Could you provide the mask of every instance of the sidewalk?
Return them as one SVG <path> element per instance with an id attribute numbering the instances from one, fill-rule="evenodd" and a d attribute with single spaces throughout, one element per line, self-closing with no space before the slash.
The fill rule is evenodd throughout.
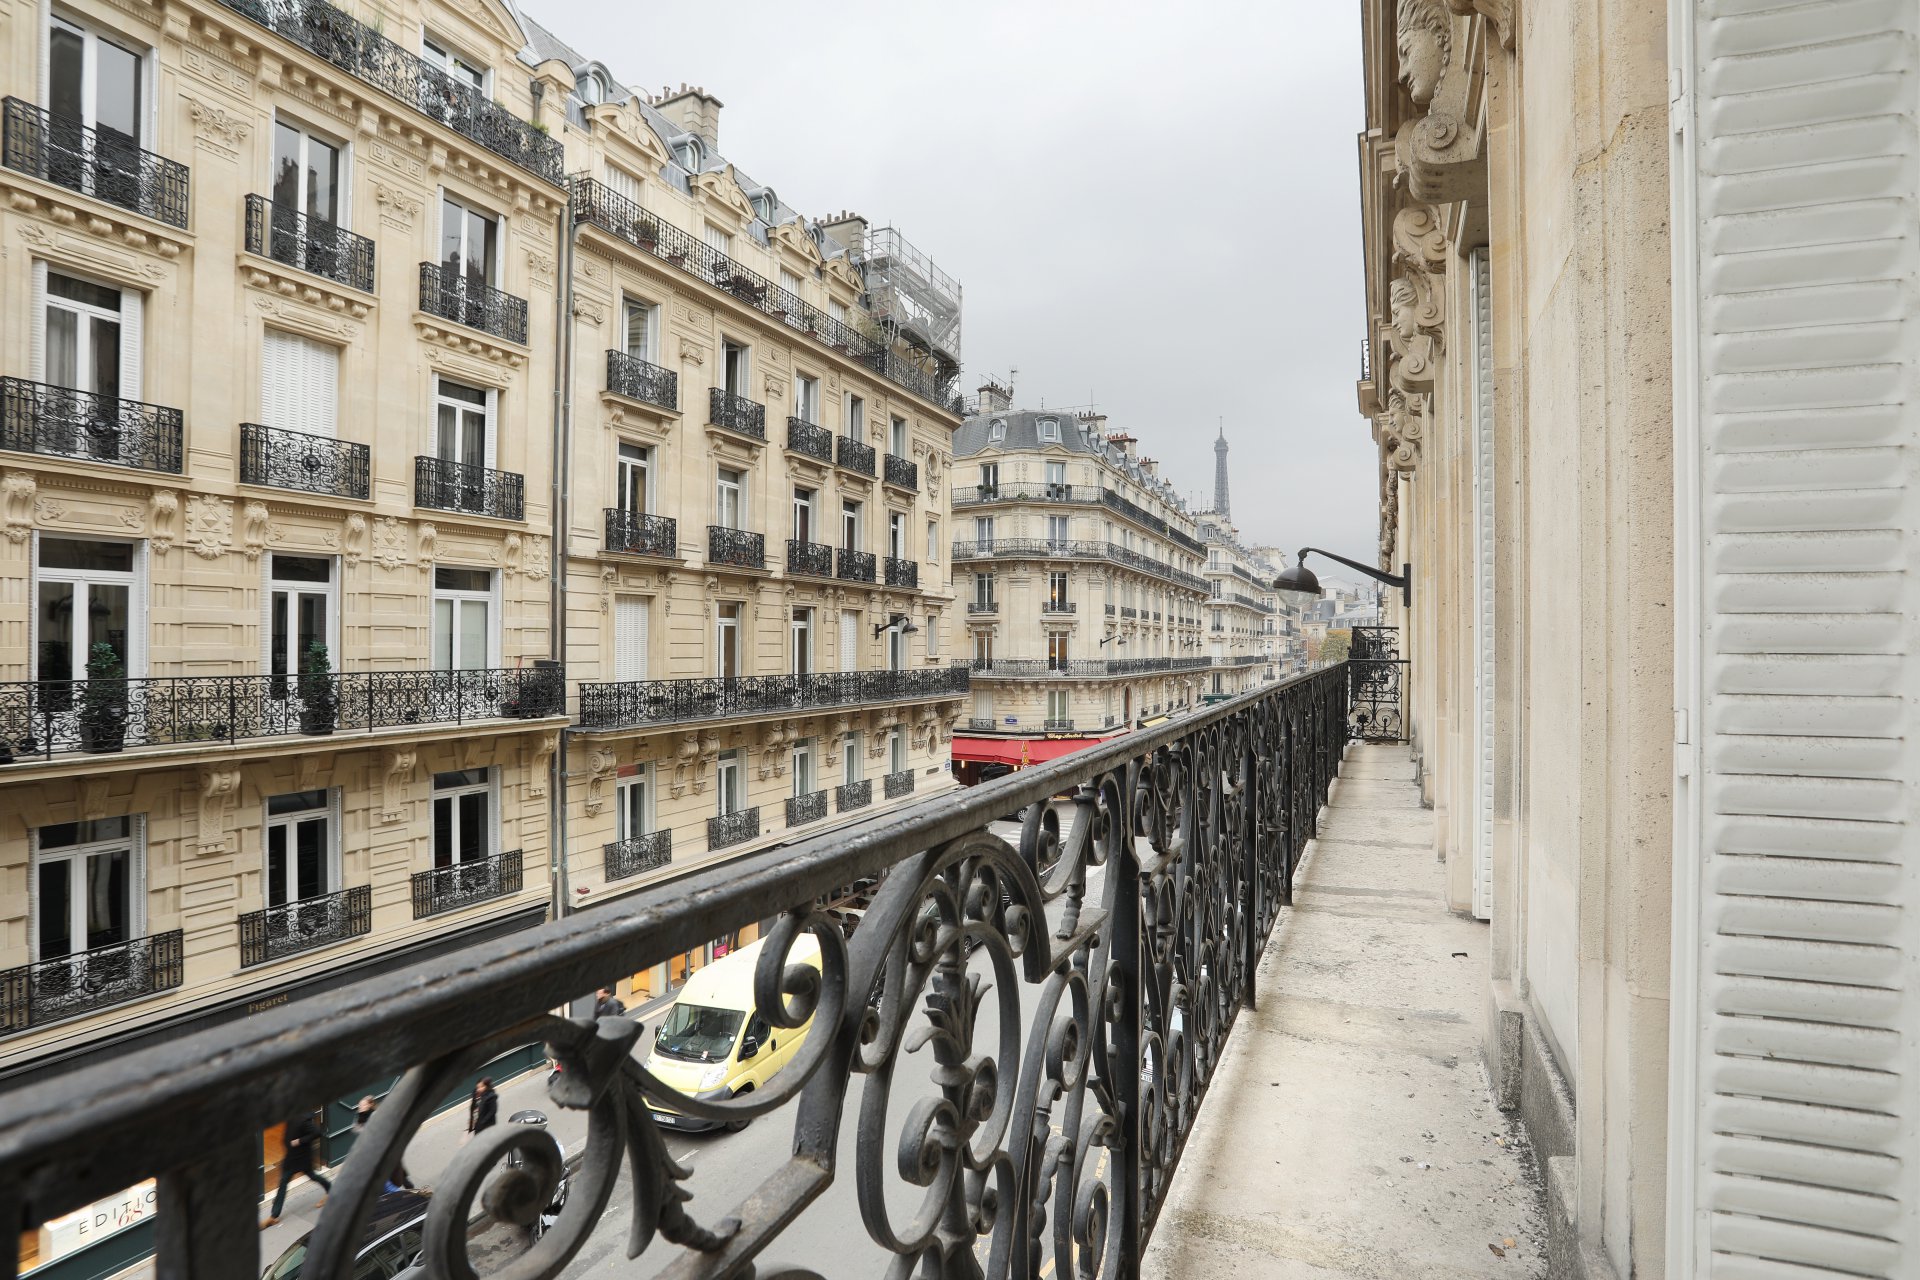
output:
<path id="1" fill-rule="evenodd" d="M 1321 829 L 1296 878 L 1295 906 L 1284 913 L 1258 968 L 1256 1010 L 1241 1012 L 1199 1115 L 1143 1263 L 1145 1280 L 1229 1274 L 1271 1280 L 1458 1280 L 1494 1276 L 1531 1280 L 1546 1276 L 1540 1183 L 1517 1128 L 1493 1106 L 1480 1053 L 1482 1006 L 1487 974 L 1487 928 L 1446 908 L 1431 838 L 1432 814 L 1421 807 L 1404 746 L 1349 747 Z"/>

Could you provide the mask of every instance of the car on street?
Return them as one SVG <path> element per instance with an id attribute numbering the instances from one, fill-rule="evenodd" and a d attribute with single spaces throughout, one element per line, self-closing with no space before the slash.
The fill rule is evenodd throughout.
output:
<path id="1" fill-rule="evenodd" d="M 386 1191 L 376 1202 L 351 1273 L 352 1280 L 389 1280 L 409 1270 L 419 1258 L 429 1198 L 411 1190 Z M 308 1253 L 309 1231 L 287 1248 L 264 1270 L 262 1280 L 299 1280 Z"/>

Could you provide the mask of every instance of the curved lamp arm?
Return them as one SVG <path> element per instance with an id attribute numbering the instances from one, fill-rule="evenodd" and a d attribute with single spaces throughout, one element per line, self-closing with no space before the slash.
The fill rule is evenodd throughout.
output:
<path id="1" fill-rule="evenodd" d="M 1315 553 L 1362 573 L 1390 587 L 1399 587 L 1403 595 L 1403 607 L 1411 607 L 1410 564 L 1404 564 L 1401 575 L 1393 575 L 1337 554 L 1313 547 L 1306 547 L 1298 551 L 1295 564 L 1302 564 L 1307 553 Z"/>

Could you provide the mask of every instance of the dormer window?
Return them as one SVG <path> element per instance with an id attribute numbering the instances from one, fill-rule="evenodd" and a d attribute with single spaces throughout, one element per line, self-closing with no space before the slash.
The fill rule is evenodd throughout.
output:
<path id="1" fill-rule="evenodd" d="M 1048 418 L 1038 419 L 1039 437 L 1043 443 L 1057 443 L 1061 439 L 1058 419 Z"/>
<path id="2" fill-rule="evenodd" d="M 697 173 L 701 171 L 703 159 L 703 147 L 698 139 L 688 136 L 674 143 L 672 149 L 675 162 L 690 173 Z"/>
<path id="3" fill-rule="evenodd" d="M 1006 429 L 1006 423 L 1004 419 L 995 418 L 990 421 L 990 441 L 996 443 L 1004 441 Z"/>
<path id="4" fill-rule="evenodd" d="M 765 189 L 754 195 L 751 200 L 756 216 L 770 226 L 774 225 L 778 208 L 778 197 L 771 189 Z"/>

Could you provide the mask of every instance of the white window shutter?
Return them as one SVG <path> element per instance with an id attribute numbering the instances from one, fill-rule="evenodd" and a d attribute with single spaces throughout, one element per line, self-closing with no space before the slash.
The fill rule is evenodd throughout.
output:
<path id="1" fill-rule="evenodd" d="M 619 681 L 647 680 L 649 601 L 640 597 L 622 596 L 616 598 L 615 625 L 614 680 Z"/>
<path id="2" fill-rule="evenodd" d="M 1470 257 L 1471 319 L 1475 379 L 1471 394 L 1475 436 L 1472 467 L 1475 704 L 1474 709 L 1474 796 L 1472 844 L 1472 914 L 1478 919 L 1491 920 L 1493 909 L 1493 794 L 1495 689 L 1494 590 L 1495 554 L 1494 505 L 1495 499 L 1489 258 L 1485 249 L 1476 249 Z"/>
<path id="3" fill-rule="evenodd" d="M 1676 7 L 1675 292 L 1678 604 L 1673 1133 L 1667 1275 L 1739 1280 L 1751 1277 L 1913 1277 L 1920 1254 L 1920 935 L 1913 822 L 1920 741 L 1909 729 L 1920 686 L 1915 565 L 1920 505 L 1912 470 L 1920 403 L 1914 396 L 1920 243 L 1912 229 L 1920 130 L 1910 73 L 1920 18 L 1914 4 L 1706 4 Z"/>
<path id="4" fill-rule="evenodd" d="M 47 261 L 35 259 L 32 264 L 32 313 L 30 323 L 30 378 L 37 382 L 46 382 L 45 344 L 46 330 L 46 292 L 48 269 Z"/>
<path id="5" fill-rule="evenodd" d="M 841 617 L 839 649 L 838 657 L 841 671 L 854 671 L 859 669 L 858 658 L 858 641 L 859 613 L 852 611 L 843 611 Z"/>
<path id="6" fill-rule="evenodd" d="M 122 289 L 121 294 L 121 349 L 120 374 L 121 396 L 125 399 L 139 400 L 144 398 L 142 392 L 144 329 L 144 294 L 132 289 Z M 41 318 L 44 324 L 44 309 Z"/>
<path id="7" fill-rule="evenodd" d="M 270 329 L 264 331 L 262 349 L 261 408 L 262 424 L 280 429 L 328 438 L 335 436 L 339 358 L 337 347 L 287 332 Z"/>

